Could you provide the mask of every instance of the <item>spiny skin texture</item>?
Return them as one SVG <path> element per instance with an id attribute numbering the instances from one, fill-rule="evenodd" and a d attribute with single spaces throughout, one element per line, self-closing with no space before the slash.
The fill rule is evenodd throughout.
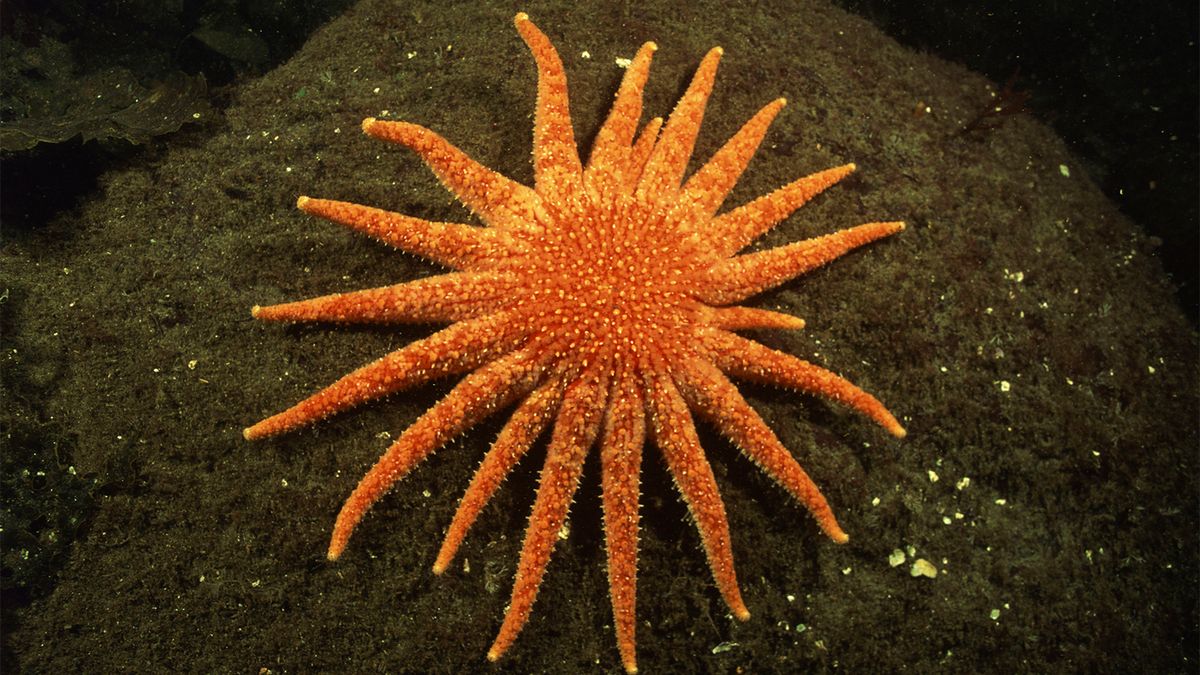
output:
<path id="1" fill-rule="evenodd" d="M 737 619 L 750 618 L 735 577 L 728 523 L 714 476 L 697 436 L 693 413 L 710 422 L 813 514 L 822 530 L 838 544 L 848 540 L 816 485 L 737 390 L 730 377 L 779 385 L 832 399 L 869 417 L 899 438 L 906 432 L 880 401 L 834 373 L 734 334 L 739 329 L 802 328 L 803 320 L 769 311 L 731 305 L 904 228 L 901 222 L 874 222 L 762 252 L 735 254 L 855 167 L 851 164 L 810 175 L 719 216 L 717 212 L 786 101 L 778 99 L 765 106 L 697 172 L 683 180 L 722 50 L 710 50 L 666 124 L 657 118 L 637 130 L 654 42 L 643 45 L 629 67 L 586 165 L 580 159 L 569 116 L 565 73 L 559 55 L 523 12 L 514 22 L 538 64 L 538 88 L 533 148 L 535 188 L 529 188 L 481 166 L 431 130 L 413 124 L 366 119 L 365 133 L 412 149 L 486 226 L 433 222 L 351 203 L 300 197 L 298 207 L 453 269 L 451 273 L 396 285 L 252 309 L 259 320 L 360 323 L 439 322 L 450 326 L 360 368 L 299 403 L 244 430 L 247 440 L 289 431 L 367 401 L 445 376 L 467 374 L 455 388 L 400 435 L 354 489 L 336 519 L 327 557 L 340 557 L 355 526 L 379 497 L 433 451 L 500 408 L 516 407 L 469 484 L 434 564 L 434 573 L 444 573 L 472 524 L 500 484 L 543 431 L 550 428 L 548 449 L 522 549 L 509 608 L 487 658 L 498 660 L 524 627 L 577 486 L 587 452 L 598 446 L 609 580 L 618 648 L 626 671 L 636 673 L 635 616 L 640 468 L 646 439 L 658 447 L 696 523 L 718 589 Z"/>

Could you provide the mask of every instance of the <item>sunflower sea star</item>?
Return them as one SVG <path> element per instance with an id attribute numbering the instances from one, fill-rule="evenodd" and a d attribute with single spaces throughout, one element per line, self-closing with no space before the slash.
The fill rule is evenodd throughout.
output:
<path id="1" fill-rule="evenodd" d="M 413 149 L 486 226 L 433 222 L 346 202 L 300 197 L 298 207 L 451 268 L 451 273 L 401 284 L 252 309 L 263 320 L 361 323 L 444 322 L 450 326 L 364 366 L 288 409 L 244 430 L 247 440 L 283 433 L 368 401 L 445 376 L 466 374 L 459 384 L 403 432 L 353 490 L 336 519 L 327 557 L 340 557 L 355 526 L 380 496 L 437 448 L 500 408 L 516 405 L 511 417 L 487 453 L 459 505 L 432 570 L 444 572 L 472 524 L 505 477 L 547 427 L 551 432 L 508 609 L 487 658 L 497 660 L 517 637 L 528 618 L 591 446 L 599 446 L 608 572 L 618 648 L 626 671 L 635 673 L 635 601 L 641 455 L 647 437 L 658 447 L 695 521 L 717 588 L 738 620 L 750 618 L 736 582 L 728 524 L 712 471 L 698 440 L 692 414 L 705 418 L 812 513 L 822 530 L 837 543 L 848 540 L 818 488 L 727 377 L 774 384 L 830 398 L 863 413 L 898 438 L 906 431 L 877 399 L 834 373 L 734 334 L 739 329 L 802 328 L 802 319 L 766 310 L 731 306 L 905 227 L 901 222 L 874 222 L 762 252 L 735 254 L 817 194 L 852 172 L 853 163 L 807 176 L 721 215 L 715 215 L 786 101 L 773 100 L 743 126 L 703 167 L 683 181 L 722 51 L 710 50 L 666 124 L 658 117 L 637 131 L 654 43 L 643 44 L 628 68 L 586 166 L 580 160 L 569 116 L 566 76 L 558 54 L 545 35 L 521 12 L 514 22 L 537 62 L 538 86 L 533 145 L 535 188 L 526 187 L 480 165 L 434 132 L 410 123 L 365 119 L 365 133 Z"/>

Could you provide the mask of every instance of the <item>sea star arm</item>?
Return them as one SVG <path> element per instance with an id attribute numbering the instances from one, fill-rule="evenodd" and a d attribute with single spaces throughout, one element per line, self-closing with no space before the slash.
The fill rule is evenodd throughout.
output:
<path id="1" fill-rule="evenodd" d="M 642 174 L 636 193 L 642 202 L 664 204 L 673 199 L 678 192 L 681 180 L 691 155 L 704 113 L 705 107 L 712 90 L 717 66 L 723 51 L 719 46 L 709 51 L 702 61 L 687 90 L 672 112 Z"/>
<path id="2" fill-rule="evenodd" d="M 540 222 L 545 219 L 540 198 L 535 191 L 481 165 L 433 131 L 415 124 L 366 118 L 362 125 L 366 133 L 377 138 L 409 147 L 421 157 L 446 187 L 487 224 L 496 227 L 516 230 L 537 231 L 541 228 Z"/>
<path id="3" fill-rule="evenodd" d="M 433 566 L 434 574 L 440 574 L 445 571 L 475 520 L 494 494 L 503 480 L 524 455 L 549 423 L 562 398 L 563 384 L 560 378 L 551 378 L 542 384 L 518 406 L 485 456 L 458 506 Z"/>
<path id="4" fill-rule="evenodd" d="M 847 406 L 872 419 L 895 437 L 901 438 L 906 435 L 906 431 L 887 408 L 874 397 L 838 375 L 788 354 L 774 350 L 754 341 L 723 331 L 713 331 L 703 338 L 704 343 L 714 356 L 716 364 L 722 371 L 744 380 L 786 387 L 825 397 Z"/>
<path id="5" fill-rule="evenodd" d="M 716 584 L 727 604 L 739 620 L 748 620 L 750 615 L 741 597 L 735 573 L 728 522 L 711 467 L 700 445 L 694 423 L 685 401 L 669 377 L 658 374 L 668 372 L 664 369 L 651 373 L 643 373 L 648 416 L 653 439 L 665 458 L 668 468 L 695 521 Z"/>
<path id="6" fill-rule="evenodd" d="M 902 222 L 878 222 L 864 224 L 819 237 L 767 250 L 735 257 L 718 263 L 708 269 L 706 281 L 697 292 L 697 297 L 708 304 L 721 305 L 733 303 L 779 285 L 829 262 L 856 248 L 902 230 L 906 225 Z"/>
<path id="7" fill-rule="evenodd" d="M 507 650 L 527 622 L 548 562 L 558 538 L 582 472 L 584 460 L 600 429 L 603 411 L 607 403 L 607 362 L 595 362 L 566 391 L 548 446 L 547 456 L 540 475 L 538 491 L 526 531 L 510 602 L 497 637 L 487 653 L 488 660 L 495 662 Z"/>
<path id="8" fill-rule="evenodd" d="M 512 254 L 516 244 L 502 231 L 462 224 L 430 221 L 353 203 L 300 196 L 296 206 L 306 212 L 349 227 L 397 248 L 426 258 L 453 269 L 477 269 Z"/>
<path id="9" fill-rule="evenodd" d="M 608 117 L 596 136 L 585 173 L 585 181 L 595 193 L 593 200 L 610 192 L 618 183 L 616 178 L 623 160 L 628 156 L 642 111 L 642 94 L 648 75 L 653 54 L 658 47 L 652 42 L 646 42 L 639 50 L 627 69 L 617 93 Z"/>
<path id="10" fill-rule="evenodd" d="M 658 136 L 663 124 L 663 117 L 654 117 L 643 128 L 625 160 L 621 166 L 617 184 L 613 189 L 618 193 L 630 194 L 636 187 L 657 142 Z"/>
<path id="11" fill-rule="evenodd" d="M 779 98 L 765 106 L 716 152 L 710 160 L 687 180 L 670 220 L 689 226 L 699 222 L 707 222 L 721 205 L 754 155 L 771 123 L 786 103 L 785 99 Z"/>
<path id="12" fill-rule="evenodd" d="M 815 196 L 848 175 L 855 169 L 855 165 L 851 163 L 802 177 L 774 191 L 721 215 L 714 219 L 708 229 L 712 232 L 711 241 L 720 257 L 727 257 L 739 251 L 780 222 Z"/>
<path id="13" fill-rule="evenodd" d="M 533 389 L 547 359 L 537 357 L 534 350 L 527 348 L 510 354 L 480 368 L 466 377 L 442 399 L 405 430 L 364 476 L 343 505 L 336 519 L 327 555 L 330 560 L 336 560 L 344 550 L 355 527 L 372 505 L 397 481 L 403 478 L 416 465 L 455 436 L 472 427 L 482 419 Z"/>
<path id="14" fill-rule="evenodd" d="M 393 352 L 352 372 L 286 410 L 245 429 L 243 434 L 246 439 L 251 440 L 292 430 L 373 399 L 447 375 L 469 371 L 513 349 L 524 338 L 523 334 L 513 330 L 513 316 L 509 313 L 498 314 L 457 323 L 432 335 Z"/>
<path id="15" fill-rule="evenodd" d="M 796 330 L 804 328 L 805 324 L 804 320 L 798 317 L 773 311 L 741 306 L 710 308 L 712 312 L 711 324 L 725 330 L 764 329 L 791 329 Z"/>
<path id="16" fill-rule="evenodd" d="M 614 381 L 600 449 L 604 522 L 610 591 L 618 646 L 626 673 L 636 673 L 636 586 L 639 516 L 639 481 L 642 451 L 645 439 L 645 414 L 640 390 L 631 368 L 626 368 Z"/>
<path id="17" fill-rule="evenodd" d="M 710 362 L 702 358 L 693 358 L 686 368 L 679 370 L 680 388 L 692 409 L 700 413 L 713 424 L 749 458 L 808 509 L 827 536 L 839 543 L 845 543 L 849 538 L 839 526 L 831 509 L 817 486 L 757 413 L 745 400 L 735 386 Z"/>
<path id="18" fill-rule="evenodd" d="M 534 126 L 533 157 L 536 191 L 549 203 L 560 203 L 578 196 L 582 188 L 582 168 L 570 118 L 567 82 L 561 58 L 545 34 L 537 28 L 525 12 L 515 15 L 514 24 L 533 55 L 538 69 L 538 88 Z"/>
<path id="19" fill-rule="evenodd" d="M 346 323 L 400 323 L 453 322 L 473 318 L 494 311 L 500 306 L 514 282 L 507 274 L 467 272 L 446 274 L 397 285 L 327 295 L 305 300 L 252 308 L 252 316 L 261 320 L 286 321 L 326 321 Z"/>

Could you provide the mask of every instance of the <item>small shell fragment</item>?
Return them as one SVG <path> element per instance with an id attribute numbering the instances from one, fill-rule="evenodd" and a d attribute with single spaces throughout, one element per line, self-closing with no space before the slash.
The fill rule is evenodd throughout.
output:
<path id="1" fill-rule="evenodd" d="M 922 576 L 930 578 L 936 578 L 938 571 L 935 566 L 924 558 L 916 559 L 910 569 L 910 575 L 914 577 Z"/>

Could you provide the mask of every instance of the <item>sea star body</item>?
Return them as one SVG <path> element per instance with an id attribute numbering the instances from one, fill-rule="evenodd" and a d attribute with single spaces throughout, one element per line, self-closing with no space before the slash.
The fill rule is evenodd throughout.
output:
<path id="1" fill-rule="evenodd" d="M 413 149 L 486 227 L 429 221 L 351 203 L 300 197 L 298 207 L 447 266 L 454 272 L 407 283 L 252 309 L 257 319 L 361 323 L 440 322 L 450 326 L 360 368 L 299 403 L 244 430 L 248 440 L 288 431 L 367 401 L 444 376 L 466 374 L 459 384 L 400 435 L 354 489 L 336 519 L 327 557 L 340 557 L 355 526 L 380 495 L 439 447 L 499 408 L 514 405 L 513 414 L 482 461 L 457 510 L 432 569 L 442 574 L 476 518 L 502 481 L 545 429 L 552 431 L 519 561 L 511 601 L 487 658 L 495 661 L 509 647 L 526 622 L 591 447 L 599 446 L 608 572 L 618 648 L 626 671 L 635 673 L 635 611 L 640 469 L 644 441 L 657 445 L 695 521 L 717 588 L 737 619 L 750 618 L 736 582 L 727 519 L 709 463 L 698 441 L 692 414 L 705 418 L 812 513 L 822 530 L 837 543 L 848 540 L 818 488 L 739 392 L 728 376 L 783 386 L 833 399 L 864 414 L 898 437 L 906 431 L 877 399 L 832 372 L 735 334 L 740 329 L 803 327 L 800 318 L 733 304 L 829 262 L 852 249 L 903 229 L 903 222 L 874 222 L 765 251 L 739 255 L 738 251 L 855 168 L 849 164 L 805 177 L 722 215 L 716 214 L 785 100 L 770 102 L 685 182 L 684 176 L 722 51 L 710 50 L 666 124 L 657 118 L 637 130 L 654 43 L 643 45 L 629 66 L 586 165 L 581 162 L 569 117 L 566 78 L 560 58 L 546 36 L 522 13 L 514 22 L 537 62 L 538 86 L 533 146 L 535 188 L 526 187 L 478 164 L 434 132 L 414 124 L 366 119 L 365 133 Z"/>

